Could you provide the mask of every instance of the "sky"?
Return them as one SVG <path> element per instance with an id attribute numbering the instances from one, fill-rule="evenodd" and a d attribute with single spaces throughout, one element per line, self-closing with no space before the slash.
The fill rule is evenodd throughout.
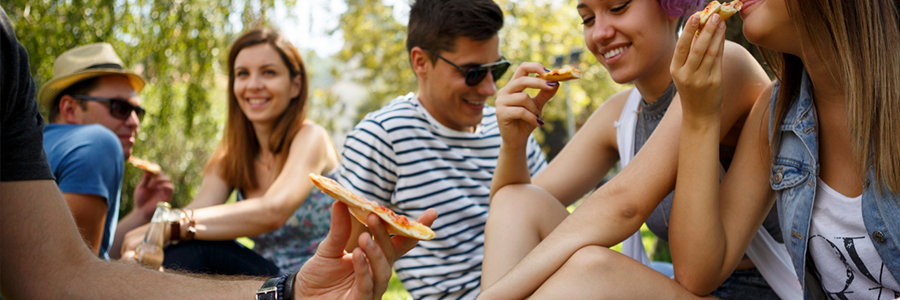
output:
<path id="1" fill-rule="evenodd" d="M 338 27 L 340 15 L 348 9 L 344 0 L 297 0 L 297 4 L 293 7 L 287 9 L 276 2 L 275 17 L 275 22 L 296 47 L 315 50 L 320 57 L 329 56 L 336 53 L 342 48 L 344 40 L 341 31 L 329 36 L 326 32 Z M 394 6 L 393 16 L 403 24 L 407 24 L 409 9 L 408 0 L 383 0 L 385 4 Z M 293 16 L 288 16 L 289 10 Z"/>

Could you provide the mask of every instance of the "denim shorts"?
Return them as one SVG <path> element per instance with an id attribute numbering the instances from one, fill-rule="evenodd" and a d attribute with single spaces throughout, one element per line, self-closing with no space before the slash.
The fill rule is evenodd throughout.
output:
<path id="1" fill-rule="evenodd" d="M 781 299 L 769 285 L 758 270 L 754 268 L 753 269 L 734 271 L 732 275 L 721 285 L 714 291 L 710 294 L 716 297 L 727 300 L 734 299 L 746 299 L 750 300 L 765 299 Z"/>

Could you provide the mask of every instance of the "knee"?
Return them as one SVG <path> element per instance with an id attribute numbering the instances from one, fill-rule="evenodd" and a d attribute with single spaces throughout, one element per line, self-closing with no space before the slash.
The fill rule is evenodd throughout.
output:
<path id="1" fill-rule="evenodd" d="M 541 217 L 541 213 L 551 211 L 563 206 L 554 197 L 542 188 L 538 186 L 530 184 L 514 184 L 505 186 L 496 192 L 490 203 L 490 213 L 489 217 L 501 218 L 505 219 L 509 218 L 518 219 L 529 219 L 532 217 Z"/>
<path id="2" fill-rule="evenodd" d="M 558 202 L 550 193 L 538 186 L 531 184 L 511 184 L 503 187 L 496 192 L 491 200 L 491 208 L 498 207 L 533 207 L 542 203 L 547 200 Z"/>

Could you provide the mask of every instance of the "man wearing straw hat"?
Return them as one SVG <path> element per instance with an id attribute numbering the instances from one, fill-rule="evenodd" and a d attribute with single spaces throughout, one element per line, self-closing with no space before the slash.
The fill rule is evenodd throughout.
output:
<path id="1" fill-rule="evenodd" d="M 170 200 L 174 187 L 167 176 L 145 172 L 134 194 L 136 209 L 119 222 L 118 217 L 122 179 L 124 172 L 124 161 L 131 156 L 137 131 L 144 113 L 137 94 L 146 84 L 141 77 L 125 69 L 121 60 L 109 43 L 96 43 L 71 49 L 59 56 L 54 63 L 52 79 L 41 87 L 37 95 L 38 102 L 49 109 L 49 123 L 44 130 L 44 149 L 57 182 L 71 211 L 82 236 L 94 253 L 105 259 L 118 258 L 121 239 L 128 231 L 149 221 L 157 202 Z"/>

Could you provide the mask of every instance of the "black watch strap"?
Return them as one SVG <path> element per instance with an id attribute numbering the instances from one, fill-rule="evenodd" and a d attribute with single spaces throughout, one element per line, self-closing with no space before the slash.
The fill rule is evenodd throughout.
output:
<path id="1" fill-rule="evenodd" d="M 297 273 L 292 273 L 291 275 L 287 277 L 283 283 L 283 300 L 293 300 L 294 290 L 293 292 L 294 287 L 294 283 Z"/>
<path id="2" fill-rule="evenodd" d="M 280 300 L 278 296 L 278 290 L 277 286 L 279 282 L 283 282 L 283 277 L 275 277 L 277 278 L 272 278 L 266 281 L 256 292 L 256 300 Z"/>

